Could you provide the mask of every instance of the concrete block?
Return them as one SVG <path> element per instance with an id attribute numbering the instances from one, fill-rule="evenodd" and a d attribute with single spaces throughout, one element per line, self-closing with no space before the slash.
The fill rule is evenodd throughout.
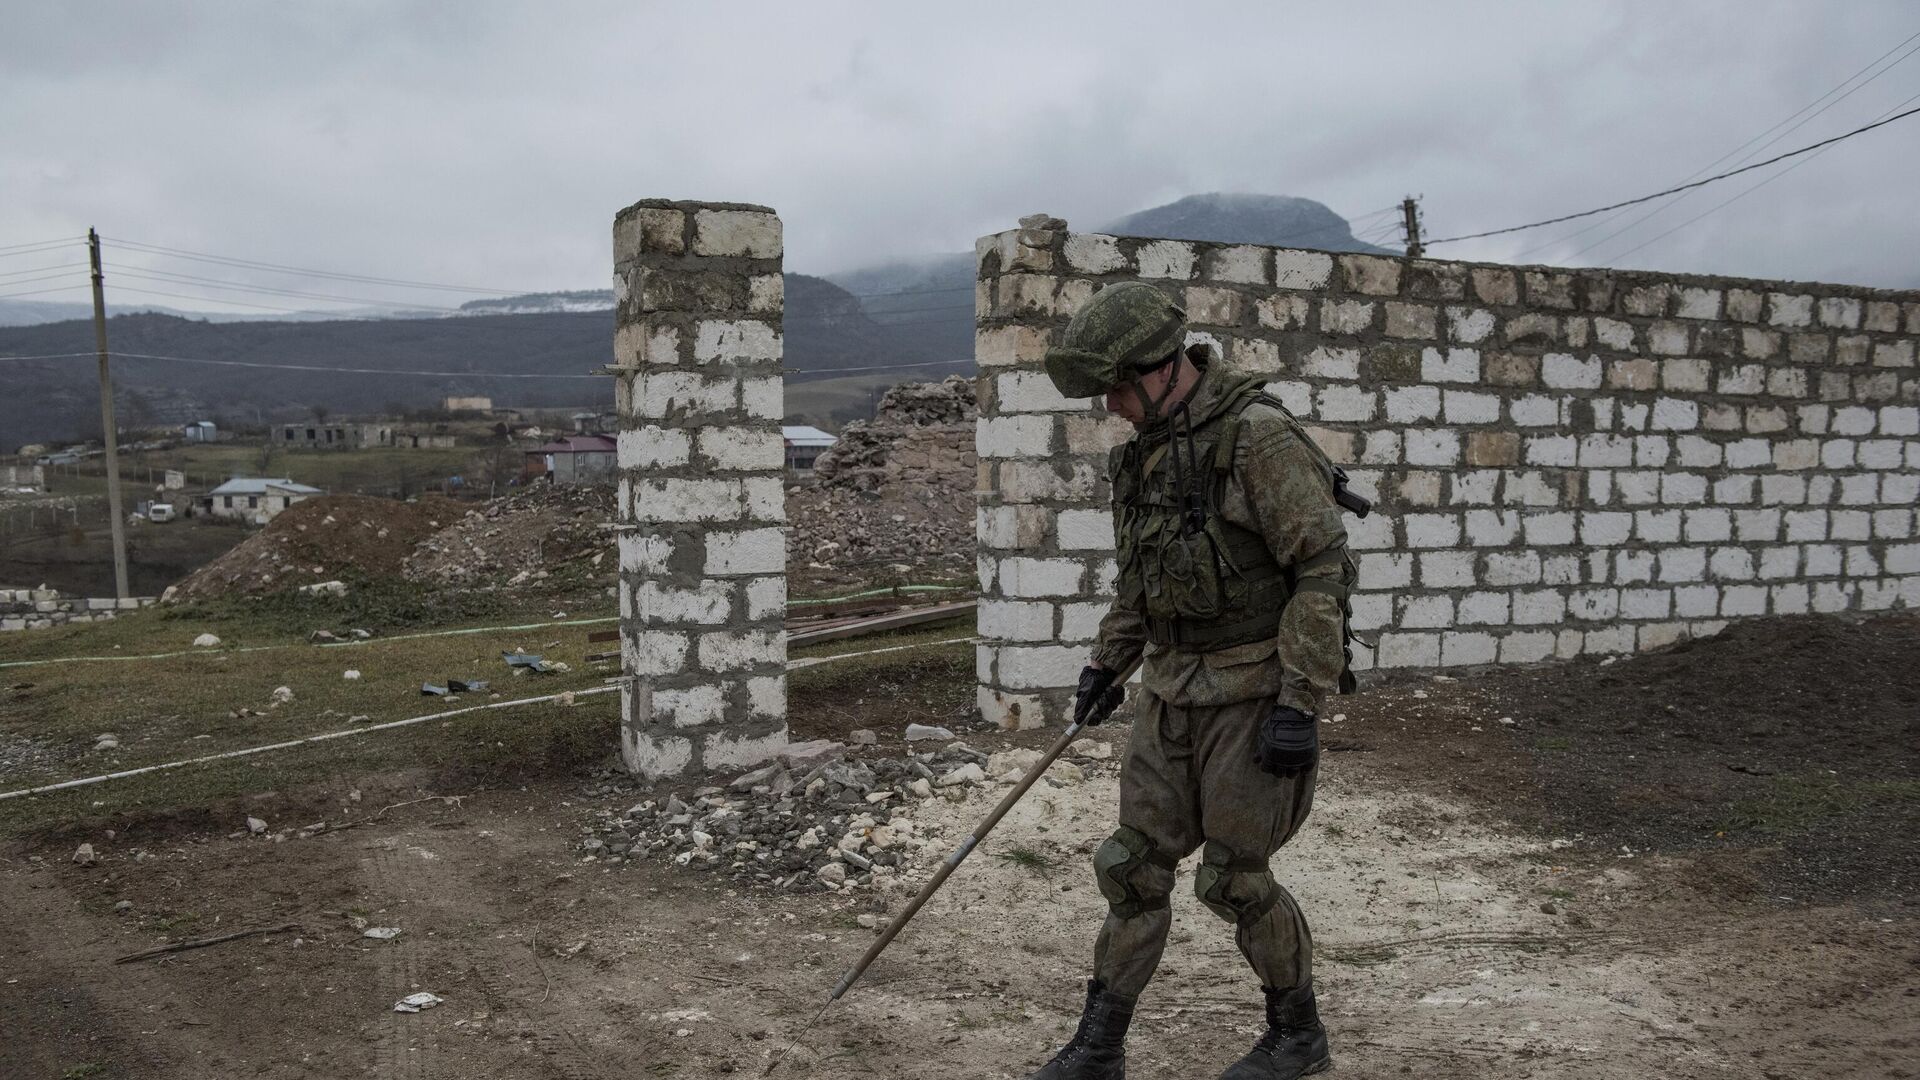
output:
<path id="1" fill-rule="evenodd" d="M 1461 625 L 1506 625 L 1509 620 L 1509 595 L 1504 592 L 1485 591 L 1469 593 L 1462 597 L 1458 606 L 1456 621 Z"/>
<path id="2" fill-rule="evenodd" d="M 1115 545 L 1114 519 L 1109 510 L 1064 510 L 1058 515 L 1057 526 L 1058 546 L 1064 550 L 1111 550 Z"/>
<path id="3" fill-rule="evenodd" d="M 1089 408 L 1089 398 L 1063 398 L 1044 371 L 1011 371 L 994 376 L 997 399 L 1001 408 L 1007 412 L 1080 412 Z"/>
<path id="4" fill-rule="evenodd" d="M 1565 620 L 1567 613 L 1567 596 L 1557 589 L 1542 589 L 1518 592 L 1512 599 L 1512 623 L 1518 625 L 1559 624 Z"/>
<path id="5" fill-rule="evenodd" d="M 786 566 L 785 528 L 770 527 L 734 532 L 708 532 L 706 539 L 705 573 L 711 576 L 731 576 L 757 574 L 784 573 Z"/>
<path id="6" fill-rule="evenodd" d="M 749 630 L 745 631 L 709 631 L 699 635 L 697 646 L 698 664 L 707 672 L 748 668 L 757 665 L 784 665 L 786 661 L 786 635 L 784 630 Z"/>
<path id="7" fill-rule="evenodd" d="M 1773 292 L 1768 295 L 1768 323 L 1774 327 L 1791 328 L 1811 326 L 1814 298 L 1808 295 Z"/>
<path id="8" fill-rule="evenodd" d="M 1374 319 L 1375 305 L 1368 301 L 1323 299 L 1319 306 L 1321 332 L 1329 334 L 1352 335 L 1363 333 L 1371 327 Z"/>
<path id="9" fill-rule="evenodd" d="M 781 257 L 783 246 L 781 220 L 771 213 L 735 210 L 703 209 L 696 212 L 693 251 L 695 255 L 744 257 L 758 259 Z"/>
<path id="10" fill-rule="evenodd" d="M 1441 404 L 1441 390 L 1437 387 L 1421 385 L 1402 387 L 1389 387 L 1384 392 L 1384 403 L 1388 421 L 1398 424 L 1411 423 L 1436 419 L 1439 415 Z"/>
<path id="11" fill-rule="evenodd" d="M 1515 425 L 1523 427 L 1543 427 L 1556 426 L 1561 423 L 1561 400 L 1555 397 L 1535 394 L 1514 399 L 1509 406 L 1509 416 Z"/>
<path id="12" fill-rule="evenodd" d="M 1016 414 L 1016 415 L 980 417 L 976 422 L 976 452 L 980 458 L 1043 457 L 1051 453 L 1055 424 L 1052 416 L 1045 414 Z"/>
<path id="13" fill-rule="evenodd" d="M 1141 277 L 1186 280 L 1194 278 L 1196 262 L 1193 244 L 1175 240 L 1154 240 L 1142 245 L 1137 252 L 1138 273 Z"/>
<path id="14" fill-rule="evenodd" d="M 1305 328 L 1312 310 L 1312 300 L 1306 296 L 1281 293 L 1260 298 L 1255 305 L 1256 317 L 1260 326 L 1272 329 L 1288 330 Z"/>
<path id="15" fill-rule="evenodd" d="M 741 516 L 741 491 L 739 483 L 731 480 L 668 478 L 638 481 L 633 486 L 632 519 L 639 522 L 682 522 L 734 520 Z"/>
<path id="16" fill-rule="evenodd" d="M 1432 429 L 1416 428 L 1407 430 L 1403 436 L 1406 460 L 1410 465 L 1451 466 L 1459 464 L 1461 453 L 1460 436 L 1458 432 L 1446 429 Z"/>
<path id="17" fill-rule="evenodd" d="M 1420 339 L 1431 339 L 1437 335 L 1438 311 L 1431 306 L 1393 301 L 1384 304 L 1386 333 L 1393 337 Z"/>
<path id="18" fill-rule="evenodd" d="M 1314 347 L 1301 361 L 1301 369 L 1306 375 L 1319 378 L 1338 380 L 1354 380 L 1359 378 L 1360 350 L 1349 347 L 1322 346 Z"/>
<path id="19" fill-rule="evenodd" d="M 1452 631 L 1442 634 L 1442 666 L 1464 666 L 1490 664 L 1495 662 L 1498 652 L 1497 639 L 1488 633 Z"/>
<path id="20" fill-rule="evenodd" d="M 1064 254 L 1069 267 L 1082 273 L 1103 274 L 1125 270 L 1127 261 L 1116 237 L 1099 234 L 1075 234 L 1069 235 L 1064 245 Z"/>
<path id="21" fill-rule="evenodd" d="M 1000 685 L 1013 690 L 1026 690 L 1074 686 L 1087 657 L 1087 650 L 1081 645 L 1044 645 L 1040 646 L 1010 645 L 998 649 L 996 672 Z"/>
<path id="22" fill-rule="evenodd" d="M 1444 417 L 1449 424 L 1497 423 L 1501 417 L 1501 399 L 1496 395 L 1484 393 L 1450 389 L 1444 391 Z"/>
<path id="23" fill-rule="evenodd" d="M 723 427 L 701 427 L 698 433 L 698 445 L 701 454 L 712 468 L 723 471 L 778 471 L 784 467 L 784 442 L 778 430 L 773 428 Z"/>
<path id="24" fill-rule="evenodd" d="M 1448 340 L 1464 345 L 1478 344 L 1487 340 L 1496 326 L 1496 319 L 1492 312 L 1480 308 L 1448 307 Z"/>
<path id="25" fill-rule="evenodd" d="M 1316 418 L 1333 422 L 1361 422 L 1373 419 L 1375 410 L 1375 396 L 1371 391 L 1351 386 L 1330 386 L 1321 390 L 1317 396 Z"/>
<path id="26" fill-rule="evenodd" d="M 1466 348 L 1449 348 L 1445 350 L 1430 347 L 1422 350 L 1421 358 L 1421 376 L 1424 381 L 1444 383 L 1454 382 L 1475 383 L 1480 380 L 1480 354 L 1478 350 Z"/>
<path id="27" fill-rule="evenodd" d="M 1504 664 L 1511 663 L 1532 663 L 1545 660 L 1554 655 L 1557 636 L 1553 631 L 1525 631 L 1506 635 L 1499 640 L 1499 661 Z"/>
<path id="28" fill-rule="evenodd" d="M 1076 559 L 1058 558 L 1038 558 L 1021 556 L 1002 560 L 999 569 L 1000 588 L 1004 595 L 1015 597 L 1075 596 L 1079 594 L 1086 572 L 1085 564 Z"/>
<path id="29" fill-rule="evenodd" d="M 1430 589 L 1465 588 L 1475 585 L 1475 555 L 1468 551 L 1427 551 L 1419 553 L 1420 581 L 1423 586 Z"/>
<path id="30" fill-rule="evenodd" d="M 1346 290 L 1351 293 L 1379 296 L 1395 296 L 1400 291 L 1401 263 L 1396 259 L 1365 255 L 1343 254 L 1338 257 Z"/>
<path id="31" fill-rule="evenodd" d="M 1699 425 L 1699 404 L 1689 400 L 1663 397 L 1655 401 L 1652 414 L 1652 426 L 1654 430 L 1692 430 Z"/>
<path id="32" fill-rule="evenodd" d="M 641 427 L 624 429 L 618 432 L 616 458 L 619 468 L 653 468 L 686 465 L 690 459 L 692 438 L 686 430 L 648 425 Z"/>
<path id="33" fill-rule="evenodd" d="M 1440 664 L 1440 634 L 1422 633 L 1382 633 L 1378 640 L 1376 663 L 1381 668 L 1417 667 L 1434 667 Z"/>
<path id="34" fill-rule="evenodd" d="M 1437 548 L 1452 547 L 1459 544 L 1461 525 L 1459 516 L 1448 514 L 1407 514 L 1404 519 L 1407 546 L 1414 548 Z"/>

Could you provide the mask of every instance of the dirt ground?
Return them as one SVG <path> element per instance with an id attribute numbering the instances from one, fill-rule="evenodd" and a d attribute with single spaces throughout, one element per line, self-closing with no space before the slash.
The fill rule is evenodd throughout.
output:
<path id="1" fill-rule="evenodd" d="M 814 1022 L 832 984 L 873 937 L 858 917 L 892 912 L 1004 790 L 993 786 L 907 805 L 920 837 L 899 880 L 867 893 L 766 896 L 655 858 L 615 868 L 576 853 L 586 818 L 649 795 L 582 774 L 507 786 L 445 773 L 358 777 L 190 813 L 125 818 L 16 839 L 0 864 L 0 1077 L 711 1077 L 758 1073 L 790 1038 L 801 1040 L 778 1075 L 1023 1077 L 1070 1032 L 1102 903 L 1086 872 L 1088 853 L 1110 830 L 1127 727 L 1116 722 L 1092 736 L 1114 750 L 1038 787 L 846 998 Z M 1320 990 L 1339 1075 L 1442 1077 L 1920 1077 L 1920 917 L 1903 847 L 1879 833 L 1914 833 L 1912 689 L 1920 629 L 1909 619 L 1784 621 L 1651 657 L 1394 681 L 1338 703 L 1314 816 L 1275 866 L 1314 924 Z M 1182 887 L 1168 959 L 1141 1004 L 1131 1054 L 1136 1076 L 1213 1076 L 1258 1034 L 1257 990 L 1227 931 Z M 874 753 L 900 753 L 894 695 L 920 720 L 950 713 L 970 677 L 964 645 L 897 653 L 895 674 L 795 689 L 794 736 L 869 726 L 884 734 Z M 120 966 L 112 959 L 159 943 L 292 922 L 300 928 Z M 244 835 L 247 813 L 280 830 L 324 821 L 368 824 L 282 842 Z M 1813 784 L 1832 767 L 1844 790 L 1773 795 L 1780 778 Z M 1036 745 L 1047 735 L 962 732 L 970 746 Z M 1706 667 L 1742 696 L 1681 695 Z M 392 1012 L 395 999 L 425 989 L 446 1002 L 418 1015 Z M 391 942 L 363 938 L 358 920 L 403 931 Z M 69 861 L 83 839 L 101 854 L 92 868 Z M 1850 671 L 1817 659 L 1823 651 L 1857 658 Z M 1792 668 L 1796 647 L 1820 672 Z"/>

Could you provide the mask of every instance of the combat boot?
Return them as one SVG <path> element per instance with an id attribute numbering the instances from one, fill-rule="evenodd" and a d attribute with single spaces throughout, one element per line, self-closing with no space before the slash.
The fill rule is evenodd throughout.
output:
<path id="1" fill-rule="evenodd" d="M 1125 1039 L 1134 1009 L 1134 999 L 1109 992 L 1099 980 L 1090 980 L 1083 1017 L 1072 1039 L 1041 1069 L 1030 1076 L 1028 1080 L 1125 1080 Z"/>
<path id="2" fill-rule="evenodd" d="M 1269 1027 L 1250 1053 L 1221 1075 L 1220 1080 L 1291 1080 L 1328 1069 L 1331 1065 L 1325 1029 L 1319 1020 L 1312 986 L 1308 984 L 1288 990 L 1263 986 Z"/>

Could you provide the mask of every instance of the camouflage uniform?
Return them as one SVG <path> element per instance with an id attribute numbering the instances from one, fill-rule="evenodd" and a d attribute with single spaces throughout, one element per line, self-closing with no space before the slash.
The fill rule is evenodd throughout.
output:
<path id="1" fill-rule="evenodd" d="M 1121 593 L 1102 623 L 1094 660 L 1104 668 L 1123 669 L 1145 649 L 1133 737 L 1121 781 L 1120 822 L 1138 835 L 1108 842 L 1144 847 L 1102 884 L 1122 899 L 1106 920 L 1096 947 L 1095 977 L 1123 995 L 1138 995 L 1154 972 L 1168 932 L 1173 863 L 1206 845 L 1195 888 L 1213 911 L 1235 922 L 1238 945 L 1266 986 L 1294 987 L 1311 980 L 1311 941 L 1306 923 L 1291 895 L 1271 878 L 1266 862 L 1300 827 L 1311 808 L 1316 769 L 1282 779 L 1258 768 L 1253 744 L 1262 721 L 1276 702 L 1315 715 L 1322 696 L 1335 690 L 1347 666 L 1341 594 L 1354 578 L 1344 547 L 1345 531 L 1320 452 L 1283 408 L 1257 397 L 1238 412 L 1239 429 L 1213 514 L 1226 524 L 1260 537 L 1283 574 L 1292 569 L 1292 595 L 1277 612 L 1228 605 L 1226 617 L 1258 621 L 1278 615 L 1271 634 L 1218 648 L 1167 640 L 1178 632 L 1150 633 L 1179 618 L 1157 618 L 1158 597 L 1179 588 L 1178 568 L 1157 564 L 1156 552 L 1129 550 L 1153 539 L 1127 536 L 1143 502 L 1167 498 L 1177 441 L 1139 437 L 1116 449 L 1110 467 L 1122 556 Z M 1218 362 L 1209 364 L 1187 402 L 1198 460 L 1218 453 L 1220 431 L 1250 380 Z M 1325 591 L 1300 584 L 1317 579 L 1337 587 Z"/>
<path id="2" fill-rule="evenodd" d="M 1124 282 L 1104 289 L 1083 306 L 1047 359 L 1048 373 L 1065 397 L 1135 393 L 1146 422 L 1109 460 L 1119 569 L 1115 601 L 1102 622 L 1092 663 L 1081 679 L 1079 708 L 1095 714 L 1116 702 L 1113 675 L 1141 657 L 1142 690 L 1121 783 L 1120 826 L 1095 854 L 1096 878 L 1110 908 L 1097 940 L 1086 1009 L 1075 1037 L 1031 1080 L 1124 1080 L 1125 1040 L 1135 1001 L 1159 964 L 1170 925 L 1169 901 L 1179 860 L 1202 849 L 1194 889 L 1207 908 L 1235 926 L 1237 944 L 1261 980 L 1267 1001 L 1268 1032 L 1222 1080 L 1288 1080 L 1327 1068 L 1330 1062 L 1312 994 L 1310 930 L 1294 899 L 1274 878 L 1267 863 L 1310 813 L 1317 768 L 1317 710 L 1325 694 L 1351 689 L 1348 592 L 1357 577 L 1349 554 L 1336 489 L 1345 479 L 1260 381 L 1213 358 L 1205 345 L 1184 349 L 1185 313 L 1151 285 Z M 1184 362 L 1200 373 L 1182 401 L 1167 401 Z M 1171 367 L 1155 394 L 1146 391 L 1145 373 Z"/>

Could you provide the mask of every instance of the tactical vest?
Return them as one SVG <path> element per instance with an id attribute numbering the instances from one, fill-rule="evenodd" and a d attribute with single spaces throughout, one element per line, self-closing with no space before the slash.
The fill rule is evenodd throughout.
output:
<path id="1" fill-rule="evenodd" d="M 1136 438 L 1116 450 L 1109 469 L 1116 519 L 1119 600 L 1143 614 L 1149 642 L 1192 651 L 1214 651 L 1275 636 L 1283 610 L 1298 589 L 1333 594 L 1342 612 L 1345 638 L 1352 639 L 1346 585 L 1317 578 L 1298 580 L 1299 572 L 1348 559 L 1344 546 L 1321 554 L 1301 566 L 1281 567 L 1260 532 L 1234 524 L 1220 514 L 1246 409 L 1257 402 L 1285 411 L 1277 399 L 1265 393 L 1258 379 L 1228 391 L 1229 401 L 1197 425 L 1149 445 Z M 1301 440 L 1332 489 L 1334 466 L 1303 432 Z M 1341 692 L 1351 692 L 1352 673 L 1341 676 Z"/>

